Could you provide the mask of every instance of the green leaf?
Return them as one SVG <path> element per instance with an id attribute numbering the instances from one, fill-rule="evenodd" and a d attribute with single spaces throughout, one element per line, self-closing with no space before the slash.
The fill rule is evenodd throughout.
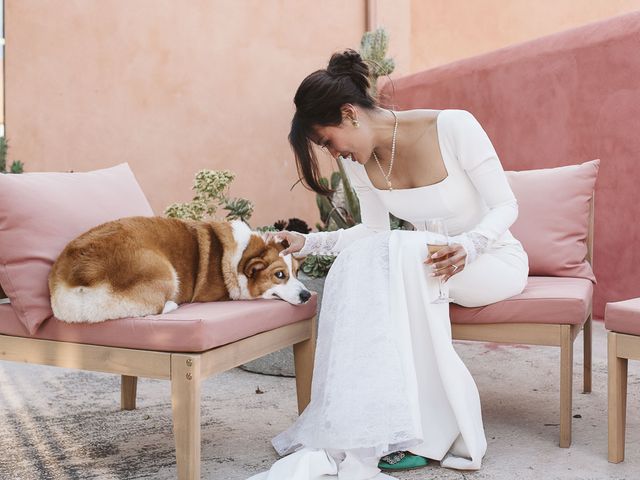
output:
<path id="1" fill-rule="evenodd" d="M 306 257 L 300 268 L 307 276 L 316 278 L 325 277 L 332 265 L 335 259 L 334 256 L 311 255 Z"/>
<path id="2" fill-rule="evenodd" d="M 13 161 L 10 168 L 10 172 L 16 174 L 23 173 L 24 169 L 24 166 L 22 162 L 18 160 L 14 161 Z"/>

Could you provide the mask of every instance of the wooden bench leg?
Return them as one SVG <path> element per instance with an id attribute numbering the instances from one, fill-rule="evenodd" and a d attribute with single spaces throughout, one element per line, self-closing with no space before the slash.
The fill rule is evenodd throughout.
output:
<path id="1" fill-rule="evenodd" d="M 584 343 L 583 352 L 583 383 L 584 381 L 583 393 L 591 393 L 592 389 L 592 315 L 589 316 L 583 327 L 583 339 Z"/>
<path id="2" fill-rule="evenodd" d="M 201 469 L 201 427 L 200 423 L 201 417 L 201 390 L 200 357 L 186 354 L 171 354 L 171 390 L 173 417 L 173 422 L 176 450 L 178 480 L 199 480 Z"/>
<path id="3" fill-rule="evenodd" d="M 121 410 L 135 410 L 136 406 L 137 382 L 137 377 L 133 376 L 121 375 Z"/>
<path id="4" fill-rule="evenodd" d="M 560 383 L 560 447 L 565 448 L 569 448 L 571 444 L 572 402 L 573 359 L 573 344 L 570 325 L 561 325 L 561 350 Z"/>
<path id="5" fill-rule="evenodd" d="M 310 402 L 315 351 L 316 337 L 316 323 L 317 319 L 315 316 L 312 322 L 312 338 L 293 345 L 296 380 L 296 385 L 298 405 L 298 411 L 300 415 Z"/>
<path id="6" fill-rule="evenodd" d="M 608 461 L 614 463 L 618 463 L 624 461 L 625 441 L 626 415 L 627 379 L 628 359 L 617 357 L 617 334 L 609 331 L 608 336 Z"/>

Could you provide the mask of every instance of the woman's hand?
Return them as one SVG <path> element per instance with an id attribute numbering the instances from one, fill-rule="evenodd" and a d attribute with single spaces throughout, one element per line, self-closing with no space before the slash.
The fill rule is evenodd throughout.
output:
<path id="1" fill-rule="evenodd" d="M 426 259 L 424 263 L 432 266 L 434 270 L 431 274 L 433 276 L 438 276 L 442 277 L 442 281 L 445 282 L 454 275 L 461 272 L 465 268 L 467 255 L 463 246 L 459 244 L 452 244 L 444 247 L 434 254 Z"/>
<path id="2" fill-rule="evenodd" d="M 281 257 L 298 252 L 302 249 L 305 243 L 305 236 L 299 233 L 282 230 L 284 231 L 272 232 L 265 232 L 262 236 L 265 242 L 268 243 L 272 240 L 278 242 L 285 240 L 287 243 L 284 250 L 280 252 Z"/>

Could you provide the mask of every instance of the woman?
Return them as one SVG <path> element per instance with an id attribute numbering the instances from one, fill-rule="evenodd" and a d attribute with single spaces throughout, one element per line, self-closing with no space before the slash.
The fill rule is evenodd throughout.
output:
<path id="1" fill-rule="evenodd" d="M 339 254 L 327 278 L 320 319 L 311 403 L 292 427 L 272 440 L 279 454 L 293 453 L 276 462 L 270 470 L 253 478 L 260 479 L 314 480 L 337 474 L 341 480 L 390 478 L 378 471 L 418 467 L 426 463 L 423 457 L 439 460 L 443 466 L 461 469 L 479 469 L 486 445 L 476 384 L 452 347 L 448 305 L 432 302 L 438 292 L 438 277 L 444 281 L 455 304 L 471 307 L 490 304 L 522 292 L 528 275 L 527 255 L 508 229 L 517 217 L 517 204 L 491 141 L 473 115 L 463 110 L 416 110 L 396 112 L 378 107 L 368 92 L 368 68 L 357 52 L 350 50 L 333 55 L 326 70 L 316 71 L 303 80 L 294 98 L 296 109 L 289 137 L 303 181 L 317 193 L 328 193 L 319 181 L 319 170 L 312 143 L 325 149 L 343 165 L 360 201 L 362 223 L 349 229 L 303 235 L 286 231 L 276 234 L 290 243 L 284 254 Z M 430 257 L 426 245 L 433 237 L 427 232 L 389 231 L 389 212 L 414 224 L 419 231 L 427 219 L 442 218 L 449 231 L 449 245 Z"/>

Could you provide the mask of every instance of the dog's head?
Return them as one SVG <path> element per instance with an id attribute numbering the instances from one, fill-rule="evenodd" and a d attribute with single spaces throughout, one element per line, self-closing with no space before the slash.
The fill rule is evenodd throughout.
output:
<path id="1" fill-rule="evenodd" d="M 311 292 L 296 278 L 300 263 L 290 255 L 281 256 L 280 252 L 286 247 L 282 242 L 272 241 L 266 243 L 260 235 L 253 233 L 239 263 L 239 271 L 243 273 L 247 280 L 246 287 L 251 298 L 278 298 L 293 304 L 304 304 L 311 298 Z"/>

